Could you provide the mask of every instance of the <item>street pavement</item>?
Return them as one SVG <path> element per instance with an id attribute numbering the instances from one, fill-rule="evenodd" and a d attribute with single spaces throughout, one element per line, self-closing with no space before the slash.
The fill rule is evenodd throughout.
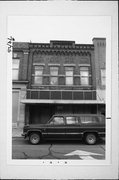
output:
<path id="1" fill-rule="evenodd" d="M 77 160 L 75 159 L 82 160 L 97 160 L 97 159 L 101 160 L 105 159 L 105 144 L 104 140 L 101 140 L 98 144 L 94 145 L 87 145 L 85 144 L 81 141 L 47 141 L 40 143 L 42 144 L 35 145 L 31 145 L 28 140 L 22 138 L 14 137 L 12 141 L 12 159 L 54 159 L 58 159 L 63 160 L 61 159 L 74 160 L 72 159 Z"/>

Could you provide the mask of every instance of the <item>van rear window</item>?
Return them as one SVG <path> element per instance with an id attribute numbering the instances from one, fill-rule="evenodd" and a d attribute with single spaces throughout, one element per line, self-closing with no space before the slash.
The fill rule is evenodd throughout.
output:
<path id="1" fill-rule="evenodd" d="M 88 116 L 90 117 L 86 116 L 88 117 L 83 116 L 85 117 L 80 117 L 80 121 L 82 124 L 86 124 L 90 123 L 93 124 L 98 123 L 102 123 L 103 121 L 104 120 L 100 117 L 94 116 L 95 117 Z"/>

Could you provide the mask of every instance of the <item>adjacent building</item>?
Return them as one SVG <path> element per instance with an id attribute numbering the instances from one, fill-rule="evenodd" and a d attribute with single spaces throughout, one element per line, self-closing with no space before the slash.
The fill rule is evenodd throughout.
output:
<path id="1" fill-rule="evenodd" d="M 35 123 L 43 123 L 47 122 L 50 117 L 54 114 L 59 113 L 93 113 L 105 114 L 105 72 L 106 50 L 106 38 L 93 38 L 93 44 L 76 44 L 75 41 L 50 41 L 50 43 L 38 43 L 16 42 L 13 43 L 13 59 L 12 57 L 13 64 L 12 68 L 13 80 L 13 109 L 12 107 L 13 113 L 13 136 L 15 134 L 20 135 L 24 124 Z"/>

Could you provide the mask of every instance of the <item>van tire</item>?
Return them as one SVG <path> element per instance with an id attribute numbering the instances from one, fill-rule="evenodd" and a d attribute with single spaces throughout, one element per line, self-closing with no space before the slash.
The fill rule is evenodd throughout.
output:
<path id="1" fill-rule="evenodd" d="M 36 132 L 32 132 L 29 136 L 29 140 L 31 144 L 35 145 L 39 144 L 39 143 L 41 140 L 41 135 L 40 134 Z"/>
<path id="2" fill-rule="evenodd" d="M 97 137 L 95 133 L 86 133 L 85 136 L 85 140 L 86 144 L 91 145 L 92 145 L 96 144 L 97 140 Z"/>

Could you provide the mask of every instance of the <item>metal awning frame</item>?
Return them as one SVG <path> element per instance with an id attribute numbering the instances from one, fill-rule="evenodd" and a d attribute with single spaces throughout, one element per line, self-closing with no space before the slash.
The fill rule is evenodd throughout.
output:
<path id="1" fill-rule="evenodd" d="M 105 104 L 105 102 L 104 101 L 92 100 L 48 100 L 34 99 L 25 99 L 20 101 L 22 102 L 20 103 L 27 104 Z"/>

